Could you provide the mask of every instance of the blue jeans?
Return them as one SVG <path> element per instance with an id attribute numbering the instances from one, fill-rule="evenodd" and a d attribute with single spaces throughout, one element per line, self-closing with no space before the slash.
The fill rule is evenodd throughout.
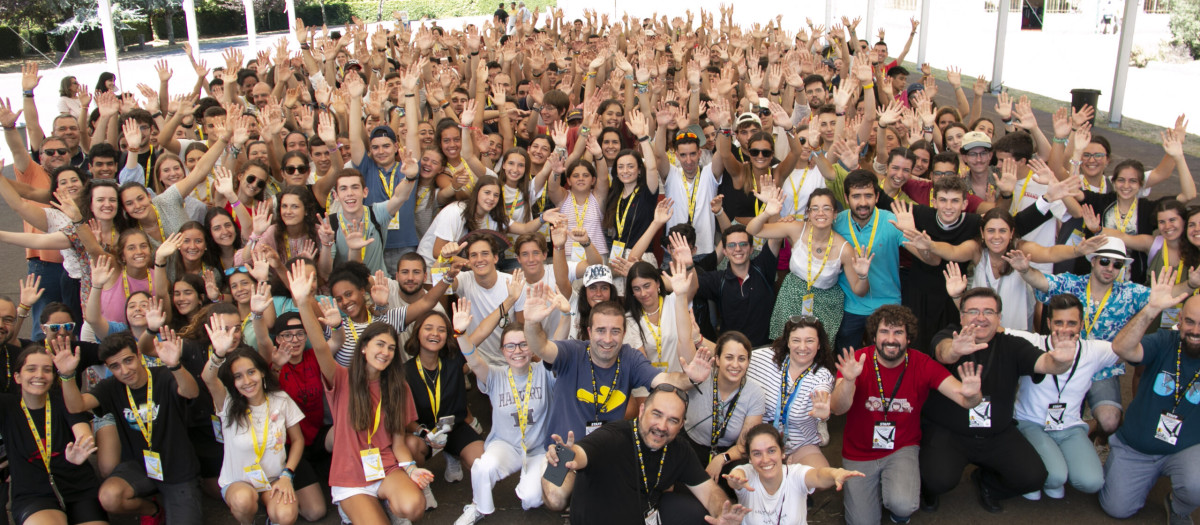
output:
<path id="1" fill-rule="evenodd" d="M 844 348 L 857 349 L 863 347 L 863 337 L 868 316 L 864 316 L 846 312 L 843 316 L 840 328 L 835 337 L 835 353 L 841 352 Z"/>
<path id="2" fill-rule="evenodd" d="M 32 305 L 30 317 L 31 325 L 31 340 L 36 341 L 44 340 L 42 329 L 41 314 L 46 305 L 56 302 L 62 302 L 61 281 L 65 272 L 61 263 L 45 262 L 39 259 L 28 259 L 27 266 L 29 275 L 36 275 L 41 277 L 40 284 L 44 291 L 40 299 Z"/>
<path id="3" fill-rule="evenodd" d="M 1018 429 L 1038 452 L 1048 473 L 1044 488 L 1048 490 L 1054 490 L 1062 488 L 1068 480 L 1078 491 L 1086 493 L 1097 493 L 1104 484 L 1103 469 L 1091 440 L 1087 436 L 1087 427 L 1083 425 L 1072 426 L 1062 430 L 1046 431 L 1043 424 L 1017 420 Z"/>

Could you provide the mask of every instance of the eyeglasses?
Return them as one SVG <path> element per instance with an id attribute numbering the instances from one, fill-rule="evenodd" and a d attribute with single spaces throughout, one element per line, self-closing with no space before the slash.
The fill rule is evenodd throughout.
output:
<path id="1" fill-rule="evenodd" d="M 289 331 L 281 332 L 276 337 L 281 341 L 301 341 L 305 339 L 306 334 L 304 330 L 293 330 Z"/>
<path id="2" fill-rule="evenodd" d="M 1098 260 L 1100 266 L 1110 266 L 1116 270 L 1121 270 L 1125 265 L 1126 261 L 1122 259 L 1119 260 L 1107 257 L 1100 257 Z"/>
<path id="3" fill-rule="evenodd" d="M 698 139 L 698 136 L 696 134 L 689 132 L 681 132 L 676 135 L 675 140 L 680 140 L 686 138 Z"/>
<path id="4" fill-rule="evenodd" d="M 981 151 L 972 151 L 965 154 L 966 157 L 971 158 L 983 158 L 989 156 L 992 152 L 987 150 L 983 150 Z"/>
<path id="5" fill-rule="evenodd" d="M 834 206 L 824 205 L 822 206 L 812 206 L 808 208 L 810 214 L 819 212 L 828 213 L 834 211 Z"/>
<path id="6" fill-rule="evenodd" d="M 968 317 L 977 317 L 981 315 L 988 317 L 992 317 L 997 315 L 997 311 L 992 309 L 972 309 L 963 311 L 963 314 Z"/>
<path id="7" fill-rule="evenodd" d="M 932 176 L 935 177 L 952 176 L 958 174 L 954 171 L 932 171 Z"/>
<path id="8" fill-rule="evenodd" d="M 750 246 L 750 242 L 744 241 L 739 242 L 730 242 L 726 243 L 726 249 L 745 248 Z"/>
<path id="9" fill-rule="evenodd" d="M 1107 157 L 1107 153 L 1083 153 L 1080 157 L 1084 160 L 1101 160 Z"/>
<path id="10" fill-rule="evenodd" d="M 528 342 L 522 342 L 518 343 L 507 343 L 502 346 L 503 350 L 507 351 L 524 350 L 528 349 Z"/>
<path id="11" fill-rule="evenodd" d="M 67 323 L 43 324 L 44 332 L 73 332 L 75 327 L 76 323 L 72 322 Z"/>
<path id="12" fill-rule="evenodd" d="M 225 270 L 224 273 L 225 276 L 230 276 L 236 273 L 249 273 L 248 268 L 244 265 L 232 267 Z"/>
<path id="13" fill-rule="evenodd" d="M 675 394 L 686 406 L 688 403 L 688 399 L 686 393 L 681 389 L 670 383 L 661 383 L 654 387 L 652 391 L 661 392 L 670 392 Z"/>
<path id="14" fill-rule="evenodd" d="M 769 149 L 752 149 L 754 148 L 748 150 L 751 157 L 760 157 L 771 158 L 773 155 L 773 150 Z"/>
<path id="15" fill-rule="evenodd" d="M 55 156 L 66 156 L 69 152 L 69 150 L 65 148 L 47 148 L 42 150 L 42 155 Z"/>
<path id="16" fill-rule="evenodd" d="M 288 174 L 294 174 L 298 173 L 303 174 L 308 174 L 310 170 L 310 166 L 306 165 L 298 165 L 284 166 L 283 171 Z"/>

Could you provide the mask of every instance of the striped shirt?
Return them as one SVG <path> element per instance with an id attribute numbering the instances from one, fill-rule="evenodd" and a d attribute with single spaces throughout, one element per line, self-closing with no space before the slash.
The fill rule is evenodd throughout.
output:
<path id="1" fill-rule="evenodd" d="M 820 366 L 806 375 L 800 385 L 787 415 L 788 427 L 785 431 L 785 454 L 791 454 L 804 445 L 820 445 L 820 437 L 817 431 L 817 419 L 808 414 L 812 409 L 812 393 L 818 390 L 828 392 L 832 391 L 834 376 L 829 370 Z M 751 355 L 748 377 L 764 391 L 766 402 L 763 418 L 764 422 L 774 422 L 779 416 L 781 381 L 781 369 L 773 362 L 774 350 L 768 347 L 754 350 Z"/>
<path id="2" fill-rule="evenodd" d="M 349 367 L 353 356 L 358 344 L 359 338 L 369 325 L 375 322 L 384 322 L 391 325 L 399 332 L 404 332 L 406 324 L 406 306 L 389 310 L 381 317 L 370 316 L 372 323 L 354 323 L 347 317 L 343 321 L 344 343 L 337 351 L 334 356 L 337 363 L 344 367 Z M 397 355 L 402 357 L 404 353 L 399 351 Z"/>
<path id="3" fill-rule="evenodd" d="M 578 216 L 583 215 L 582 227 L 587 231 L 590 241 L 601 255 L 607 255 L 609 248 L 602 227 L 602 220 L 604 212 L 594 194 L 589 194 L 585 203 L 580 205 L 581 210 L 576 208 L 574 194 L 568 194 L 558 210 L 566 216 L 568 224 L 568 228 L 573 229 L 579 227 Z"/>

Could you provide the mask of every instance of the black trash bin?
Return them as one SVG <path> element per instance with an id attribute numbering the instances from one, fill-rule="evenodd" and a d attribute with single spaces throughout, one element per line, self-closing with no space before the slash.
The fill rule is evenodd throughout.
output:
<path id="1" fill-rule="evenodd" d="M 1097 105 L 1101 90 L 1078 88 L 1071 90 L 1072 99 L 1071 104 L 1072 108 L 1077 111 L 1081 109 L 1084 105 L 1089 105 L 1098 111 Z M 1095 126 L 1095 112 L 1089 122 L 1090 125 Z"/>

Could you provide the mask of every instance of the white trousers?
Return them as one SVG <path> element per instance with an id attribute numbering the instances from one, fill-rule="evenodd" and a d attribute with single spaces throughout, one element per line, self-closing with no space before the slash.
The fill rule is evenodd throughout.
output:
<path id="1" fill-rule="evenodd" d="M 520 480 L 515 491 L 522 504 L 523 509 L 527 510 L 541 506 L 543 502 L 541 480 L 546 463 L 544 450 L 539 454 L 524 455 L 520 447 L 498 440 L 487 445 L 484 452 L 471 468 L 471 480 L 473 491 L 473 500 L 479 513 L 487 515 L 495 511 L 492 491 L 497 482 L 520 470 Z"/>

